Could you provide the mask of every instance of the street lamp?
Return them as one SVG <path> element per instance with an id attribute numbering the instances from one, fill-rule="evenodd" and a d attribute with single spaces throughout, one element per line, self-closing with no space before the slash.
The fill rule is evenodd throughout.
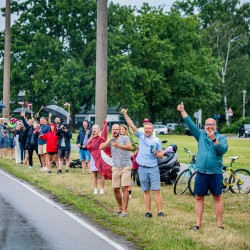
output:
<path id="1" fill-rule="evenodd" d="M 243 90 L 243 119 L 245 119 L 245 107 L 246 101 L 245 100 L 245 96 L 247 92 L 246 90 Z"/>

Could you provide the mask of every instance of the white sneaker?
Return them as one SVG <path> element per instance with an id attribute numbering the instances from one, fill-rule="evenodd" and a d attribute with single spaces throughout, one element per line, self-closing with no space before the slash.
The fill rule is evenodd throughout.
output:
<path id="1" fill-rule="evenodd" d="M 27 167 L 30 169 L 33 167 L 31 166 Z"/>
<path id="2" fill-rule="evenodd" d="M 97 188 L 96 190 L 95 188 L 93 194 L 98 194 Z"/>
<path id="3" fill-rule="evenodd" d="M 43 171 L 48 171 L 48 168 L 46 167 L 44 167 Z"/>
<path id="4" fill-rule="evenodd" d="M 101 188 L 100 190 L 100 194 L 104 194 L 104 189 Z"/>
<path id="5" fill-rule="evenodd" d="M 38 170 L 40 171 L 44 171 L 44 167 L 43 167 Z"/>

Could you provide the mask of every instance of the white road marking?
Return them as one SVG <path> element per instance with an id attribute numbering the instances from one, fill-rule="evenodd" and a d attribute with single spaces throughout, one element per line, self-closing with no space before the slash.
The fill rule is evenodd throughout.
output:
<path id="1" fill-rule="evenodd" d="M 96 235 L 103 240 L 108 243 L 116 249 L 119 250 L 126 250 L 122 246 L 115 242 L 98 231 L 93 227 L 81 219 L 70 212 L 66 210 L 63 209 L 63 207 L 39 193 L 29 186 L 1 170 L 0 169 L 0 173 L 1 173 L 10 179 L 17 182 L 30 191 L 41 198 L 42 199 L 70 217 L 71 218 L 87 229 Z"/>

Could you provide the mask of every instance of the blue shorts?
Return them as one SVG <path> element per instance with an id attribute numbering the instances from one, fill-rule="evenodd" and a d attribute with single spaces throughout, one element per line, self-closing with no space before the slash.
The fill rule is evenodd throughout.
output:
<path id="1" fill-rule="evenodd" d="M 207 174 L 199 172 L 197 172 L 195 179 L 194 193 L 199 196 L 203 196 L 207 195 L 209 190 L 211 191 L 212 195 L 221 195 L 222 193 L 222 185 L 223 175 L 221 174 Z"/>
<path id="2" fill-rule="evenodd" d="M 14 148 L 14 139 L 10 139 L 9 137 L 8 142 L 8 147 L 10 148 Z"/>
<path id="3" fill-rule="evenodd" d="M 139 167 L 138 171 L 141 185 L 141 189 L 144 191 L 151 190 L 155 191 L 156 190 L 160 190 L 160 172 L 158 166 L 154 167 L 145 167 L 139 166 Z"/>
<path id="4" fill-rule="evenodd" d="M 0 138 L 0 148 L 6 148 L 7 146 L 8 141 L 8 137 L 7 136 L 3 136 L 5 137 Z"/>
<path id="5" fill-rule="evenodd" d="M 90 160 L 90 158 L 91 156 L 89 151 L 85 149 L 84 150 L 82 149 L 79 150 L 80 160 L 83 161 L 89 162 Z"/>

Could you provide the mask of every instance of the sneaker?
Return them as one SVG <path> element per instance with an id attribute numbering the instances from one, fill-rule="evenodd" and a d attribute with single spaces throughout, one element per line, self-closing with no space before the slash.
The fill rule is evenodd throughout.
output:
<path id="1" fill-rule="evenodd" d="M 104 189 L 101 188 L 100 190 L 100 194 L 104 194 Z"/>
<path id="2" fill-rule="evenodd" d="M 127 217 L 129 215 L 126 213 L 121 213 L 120 216 L 123 217 Z"/>
<path id="3" fill-rule="evenodd" d="M 157 216 L 160 217 L 162 217 L 166 215 L 162 212 L 159 212 Z"/>
<path id="4" fill-rule="evenodd" d="M 96 190 L 95 188 L 93 194 L 98 194 L 97 188 Z"/>
<path id="5" fill-rule="evenodd" d="M 200 229 L 200 227 L 196 225 L 190 228 L 191 231 L 196 231 Z"/>
<path id="6" fill-rule="evenodd" d="M 146 219 L 147 218 L 151 218 L 152 217 L 152 213 L 148 212 L 146 213 L 145 214 Z"/>
<path id="7" fill-rule="evenodd" d="M 57 171 L 57 173 L 61 174 L 62 172 L 61 168 L 60 170 Z"/>
<path id="8" fill-rule="evenodd" d="M 66 173 L 70 172 L 68 171 L 70 170 L 66 169 Z"/>
<path id="9" fill-rule="evenodd" d="M 51 174 L 51 171 L 48 171 L 49 174 Z"/>
<path id="10" fill-rule="evenodd" d="M 44 168 L 43 167 L 38 170 L 40 171 L 44 171 Z"/>
<path id="11" fill-rule="evenodd" d="M 129 195 L 129 199 L 132 199 L 132 195 L 130 193 Z"/>
<path id="12" fill-rule="evenodd" d="M 27 167 L 30 169 L 32 169 L 32 166 Z"/>
<path id="13" fill-rule="evenodd" d="M 45 167 L 44 166 L 43 171 L 47 172 L 45 171 L 48 171 L 48 169 L 49 168 Z"/>

